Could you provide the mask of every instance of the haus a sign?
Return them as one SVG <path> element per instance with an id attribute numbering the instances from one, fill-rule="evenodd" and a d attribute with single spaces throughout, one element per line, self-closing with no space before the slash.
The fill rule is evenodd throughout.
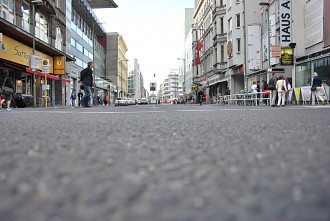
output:
<path id="1" fill-rule="evenodd" d="M 279 8 L 280 12 L 280 43 L 281 47 L 289 47 L 290 42 L 291 44 L 292 36 L 292 15 L 291 11 L 292 5 L 292 0 L 279 0 L 280 4 Z"/>

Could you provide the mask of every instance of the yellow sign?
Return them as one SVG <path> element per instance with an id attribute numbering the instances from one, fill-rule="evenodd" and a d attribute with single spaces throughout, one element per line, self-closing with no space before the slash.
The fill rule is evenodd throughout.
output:
<path id="1" fill-rule="evenodd" d="M 11 61 L 25 66 L 29 67 L 29 60 L 31 53 L 32 55 L 33 50 L 32 48 L 15 40 L 3 35 L 3 42 L 2 40 L 0 47 L 1 45 L 0 58 L 2 59 Z M 42 70 L 42 65 L 41 61 L 46 60 L 44 59 L 49 59 L 50 63 L 50 70 L 53 70 L 53 57 L 49 56 L 38 51 L 35 51 L 35 54 L 39 56 L 40 60 L 39 69 Z"/>
<path id="2" fill-rule="evenodd" d="M 301 89 L 299 88 L 294 88 L 294 92 L 296 99 L 297 102 L 301 101 L 300 100 L 300 95 Z"/>
<path id="3" fill-rule="evenodd" d="M 291 48 L 282 48 L 281 53 L 281 65 L 293 65 L 294 61 L 293 63 L 293 49 Z"/>
<path id="4" fill-rule="evenodd" d="M 54 74 L 65 74 L 65 57 L 63 56 L 55 56 L 54 59 Z"/>

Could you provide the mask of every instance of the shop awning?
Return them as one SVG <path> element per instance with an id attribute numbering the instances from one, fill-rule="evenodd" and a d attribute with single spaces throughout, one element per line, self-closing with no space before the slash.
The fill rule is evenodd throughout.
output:
<path id="1" fill-rule="evenodd" d="M 47 78 L 49 78 L 55 80 L 61 80 L 65 82 L 71 82 L 71 80 L 70 79 L 62 78 L 61 77 L 50 74 L 47 74 Z M 34 74 L 40 76 L 45 77 L 46 74 L 43 73 L 38 71 L 32 71 L 32 69 L 28 68 L 27 67 L 25 71 L 28 73 Z"/>

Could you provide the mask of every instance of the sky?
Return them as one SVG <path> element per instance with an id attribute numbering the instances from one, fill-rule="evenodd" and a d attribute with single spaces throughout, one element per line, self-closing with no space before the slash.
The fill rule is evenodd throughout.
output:
<path id="1" fill-rule="evenodd" d="M 148 91 L 150 82 L 157 82 L 157 91 L 159 86 L 170 72 L 170 69 L 179 69 L 180 62 L 176 59 L 184 57 L 184 30 L 185 8 L 194 8 L 194 0 L 114 0 L 119 8 L 103 9 L 95 9 L 94 11 L 100 21 L 107 32 L 117 32 L 122 35 L 128 48 L 126 56 L 129 61 L 130 66 L 136 57 L 140 65 L 140 69 L 144 78 L 145 87 Z M 156 80 L 154 77 L 154 72 L 156 75 Z"/>

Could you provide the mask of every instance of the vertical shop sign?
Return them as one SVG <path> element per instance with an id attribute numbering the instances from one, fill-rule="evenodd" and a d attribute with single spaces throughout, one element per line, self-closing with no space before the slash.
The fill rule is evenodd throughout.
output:
<path id="1" fill-rule="evenodd" d="M 283 47 L 289 47 L 290 42 L 291 44 L 292 34 L 292 20 L 291 9 L 292 5 L 291 0 L 280 0 L 280 24 L 280 45 Z"/>

